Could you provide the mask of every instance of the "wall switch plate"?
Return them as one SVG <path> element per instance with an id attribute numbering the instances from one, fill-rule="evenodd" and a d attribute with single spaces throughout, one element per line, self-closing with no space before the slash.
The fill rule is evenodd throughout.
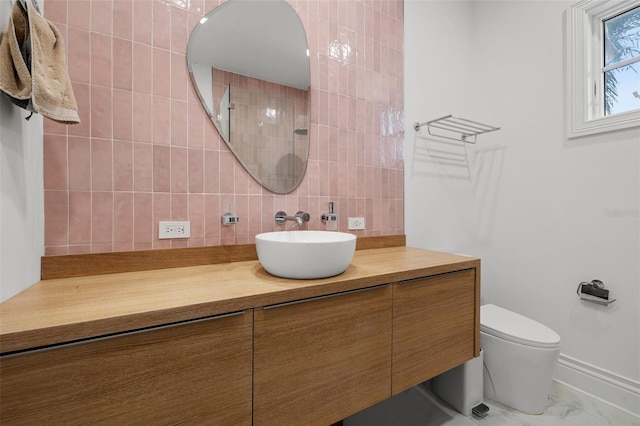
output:
<path id="1" fill-rule="evenodd" d="M 365 218 L 363 217 L 349 217 L 348 220 L 348 230 L 361 230 L 365 229 Z"/>
<path id="2" fill-rule="evenodd" d="M 159 239 L 190 238 L 190 221 L 159 221 Z"/>

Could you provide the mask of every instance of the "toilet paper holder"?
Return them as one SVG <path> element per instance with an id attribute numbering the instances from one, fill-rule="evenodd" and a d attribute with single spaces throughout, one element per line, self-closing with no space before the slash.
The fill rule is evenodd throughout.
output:
<path id="1" fill-rule="evenodd" d="M 581 282 L 578 286 L 576 292 L 580 299 L 590 302 L 607 306 L 608 305 L 617 299 L 609 299 L 609 290 L 605 290 L 605 284 L 599 280 L 595 279 L 590 282 Z"/>

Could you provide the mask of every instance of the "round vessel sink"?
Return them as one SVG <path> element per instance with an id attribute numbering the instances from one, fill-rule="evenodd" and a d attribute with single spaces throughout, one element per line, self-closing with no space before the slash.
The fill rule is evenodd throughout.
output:
<path id="1" fill-rule="evenodd" d="M 335 276 L 345 271 L 351 262 L 355 251 L 356 241 L 356 236 L 348 233 L 327 231 L 280 231 L 258 234 L 255 238 L 256 247 L 259 260 L 265 270 L 275 276 L 294 279 L 315 279 Z"/>

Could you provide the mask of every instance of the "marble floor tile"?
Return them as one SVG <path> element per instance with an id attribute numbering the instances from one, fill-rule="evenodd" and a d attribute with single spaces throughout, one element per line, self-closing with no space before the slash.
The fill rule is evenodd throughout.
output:
<path id="1" fill-rule="evenodd" d="M 531 415 L 514 410 L 494 401 L 489 400 L 483 401 L 491 409 L 485 418 L 479 419 L 462 415 L 441 400 L 425 386 L 417 386 L 344 420 L 344 426 L 640 426 L 640 418 L 634 416 L 587 395 L 561 384 L 554 382 L 549 396 L 550 402 L 545 414 Z"/>

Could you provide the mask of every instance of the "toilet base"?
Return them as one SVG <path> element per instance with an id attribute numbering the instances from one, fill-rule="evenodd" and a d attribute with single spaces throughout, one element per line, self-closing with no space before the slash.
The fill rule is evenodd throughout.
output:
<path id="1" fill-rule="evenodd" d="M 543 414 L 549 403 L 548 395 L 551 388 L 555 369 L 559 358 L 560 348 L 537 348 L 507 341 L 485 333 L 481 331 L 481 343 L 484 353 L 483 378 L 484 397 L 529 414 Z"/>

